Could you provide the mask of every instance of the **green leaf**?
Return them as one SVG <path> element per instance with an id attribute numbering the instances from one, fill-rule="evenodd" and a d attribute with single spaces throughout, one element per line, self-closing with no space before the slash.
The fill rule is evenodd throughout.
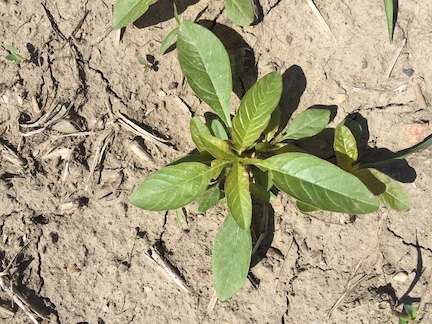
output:
<path id="1" fill-rule="evenodd" d="M 198 117 L 193 117 L 190 122 L 190 131 L 192 139 L 196 146 L 199 152 L 207 151 L 204 145 L 201 140 L 201 136 L 211 136 L 210 130 L 208 128 Z"/>
<path id="2" fill-rule="evenodd" d="M 273 186 L 273 183 L 271 177 L 270 177 L 268 172 L 263 172 L 263 171 L 259 169 L 254 167 L 253 169 L 252 167 L 252 173 L 254 181 L 265 189 L 265 190 L 270 191 Z"/>
<path id="3" fill-rule="evenodd" d="M 394 20 L 393 22 L 394 14 L 393 0 L 384 0 L 384 4 L 387 20 L 387 22 L 389 37 L 390 42 L 392 42 L 393 38 L 393 26 Z"/>
<path id="4" fill-rule="evenodd" d="M 228 140 L 228 135 L 224 126 L 222 122 L 219 118 L 215 118 L 217 119 L 213 119 L 206 123 L 206 125 L 210 128 L 210 132 L 215 136 L 223 140 Z"/>
<path id="5" fill-rule="evenodd" d="M 341 122 L 335 129 L 334 141 L 333 146 L 336 156 L 338 162 L 338 166 L 345 170 L 349 171 L 353 168 L 353 164 L 358 158 L 358 153 L 356 140 L 350 129 Z"/>
<path id="6" fill-rule="evenodd" d="M 172 161 L 168 164 L 168 166 L 182 164 L 180 163 L 191 162 L 199 162 L 204 164 L 211 163 L 214 159 L 214 157 L 209 154 L 209 153 L 205 151 L 198 154 L 188 154 L 180 157 Z"/>
<path id="7" fill-rule="evenodd" d="M 162 43 L 160 49 L 160 55 L 163 55 L 170 46 L 174 38 L 177 37 L 179 28 L 177 27 L 169 33 Z"/>
<path id="8" fill-rule="evenodd" d="M 418 311 L 417 308 L 414 307 L 410 305 L 404 305 L 404 312 L 409 316 L 409 320 L 413 321 L 416 320 Z"/>
<path id="9" fill-rule="evenodd" d="M 410 207 L 410 200 L 407 194 L 401 185 L 397 182 L 388 176 L 382 173 L 375 169 L 362 169 L 353 171 L 352 174 L 359 178 L 378 199 L 385 205 L 395 210 L 400 211 L 407 211 Z"/>
<path id="10" fill-rule="evenodd" d="M 252 194 L 259 199 L 263 201 L 269 202 L 269 203 L 273 202 L 276 198 L 276 196 L 269 190 L 268 190 L 261 185 L 262 184 L 255 183 L 251 183 L 249 189 L 251 193 Z"/>
<path id="11" fill-rule="evenodd" d="M 238 26 L 247 26 L 253 23 L 255 17 L 254 8 L 253 4 L 251 0 L 226 0 L 226 6 L 225 6 L 227 17 Z"/>
<path id="12" fill-rule="evenodd" d="M 252 215 L 252 202 L 249 190 L 249 185 L 250 185 L 248 173 L 243 165 L 237 162 L 232 165 L 232 166 L 225 183 L 225 194 L 227 198 L 227 204 L 232 215 L 239 227 L 246 229 L 250 227 Z"/>
<path id="13" fill-rule="evenodd" d="M 307 213 L 319 210 L 320 209 L 315 207 L 298 200 L 296 202 L 296 206 L 301 212 L 306 213 Z"/>
<path id="14" fill-rule="evenodd" d="M 133 22 L 143 15 L 148 9 L 150 5 L 154 4 L 158 0 L 117 0 L 114 6 L 114 9 L 112 21 L 112 25 L 113 29 L 119 29 L 126 26 L 128 24 Z"/>
<path id="15" fill-rule="evenodd" d="M 348 118 L 343 121 L 343 125 L 344 125 L 349 128 L 349 129 L 355 138 L 356 142 L 359 143 L 361 139 L 362 135 L 362 126 L 356 121 L 349 118 Z"/>
<path id="16" fill-rule="evenodd" d="M 211 135 L 207 135 L 203 134 L 200 138 L 202 144 L 207 152 L 208 152 L 213 156 L 218 159 L 232 161 L 238 158 L 233 152 L 230 145 L 228 141 L 225 141 Z"/>
<path id="17" fill-rule="evenodd" d="M 246 280 L 250 265 L 252 246 L 251 232 L 249 228 L 243 229 L 238 226 L 231 214 L 229 213 L 215 238 L 212 255 L 212 266 L 215 290 L 218 298 L 222 301 L 229 299 L 242 288 Z"/>
<path id="18" fill-rule="evenodd" d="M 266 128 L 263 132 L 266 141 L 269 142 L 273 139 L 274 136 L 277 132 L 279 128 L 281 119 L 281 111 L 279 106 L 277 106 L 271 115 L 270 121 L 269 122 Z"/>
<path id="19" fill-rule="evenodd" d="M 288 128 L 286 132 L 283 136 L 280 141 L 288 139 L 295 140 L 311 137 L 319 133 L 329 124 L 331 112 L 325 109 L 309 108 L 298 115 L 293 119 Z"/>
<path id="20" fill-rule="evenodd" d="M 232 133 L 234 144 L 240 154 L 257 140 L 266 128 L 269 122 L 271 114 L 276 108 L 282 93 L 282 76 L 276 72 L 272 72 L 262 78 L 249 89 L 241 101 L 240 106 L 233 120 L 233 133 Z"/>
<path id="21" fill-rule="evenodd" d="M 148 64 L 147 63 L 146 59 L 140 54 L 138 54 L 136 58 L 138 59 L 136 60 L 140 63 L 138 64 L 144 65 Z"/>
<path id="22" fill-rule="evenodd" d="M 181 68 L 190 86 L 197 96 L 199 97 L 211 107 L 230 130 L 231 127 L 230 108 L 230 101 L 232 89 L 232 77 L 230 63 L 228 54 L 220 40 L 210 31 L 200 25 L 187 21 L 180 22 L 179 32 L 177 40 L 178 58 Z"/>
<path id="23" fill-rule="evenodd" d="M 215 179 L 219 177 L 226 165 L 227 166 L 229 163 L 229 161 L 221 160 L 213 160 L 211 163 L 212 172 L 211 177 L 211 179 Z"/>
<path id="24" fill-rule="evenodd" d="M 199 204 L 198 211 L 202 213 L 214 206 L 223 198 L 223 195 L 219 187 L 219 183 L 216 183 L 208 188 L 198 200 Z"/>
<path id="25" fill-rule="evenodd" d="M 402 160 L 411 155 L 428 147 L 432 144 L 432 135 L 429 135 L 423 142 L 405 150 L 404 150 L 398 153 L 400 154 L 394 158 L 382 161 L 373 162 L 361 165 L 360 167 L 361 169 L 368 168 L 373 168 L 393 163 L 399 160 Z"/>
<path id="26" fill-rule="evenodd" d="M 326 161 L 305 153 L 284 153 L 267 159 L 255 165 L 264 170 L 269 170 L 275 185 L 278 189 L 307 204 L 324 210 L 357 214 L 364 214 L 373 212 L 377 210 L 379 206 L 379 202 L 376 197 L 372 194 L 360 180 L 336 166 Z"/>
<path id="27" fill-rule="evenodd" d="M 148 210 L 157 211 L 177 209 L 186 205 L 197 199 L 207 188 L 211 178 L 212 170 L 211 168 L 203 164 L 195 162 L 188 162 L 170 166 L 168 166 L 160 170 L 149 175 L 144 181 L 132 194 L 130 198 L 131 204 L 137 207 Z"/>

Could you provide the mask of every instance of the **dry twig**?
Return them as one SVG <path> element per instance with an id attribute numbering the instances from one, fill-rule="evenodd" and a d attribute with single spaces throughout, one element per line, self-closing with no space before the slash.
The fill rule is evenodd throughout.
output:
<path id="1" fill-rule="evenodd" d="M 183 277 L 179 272 L 177 268 L 173 266 L 171 262 L 166 259 L 153 245 L 149 244 L 147 237 L 144 237 L 148 246 L 147 254 L 146 252 L 145 255 L 149 260 L 161 268 L 168 276 L 171 280 L 175 283 L 184 291 L 189 294 L 193 294 L 193 292 Z"/>
<path id="2" fill-rule="evenodd" d="M 10 274 L 9 272 L 10 268 L 17 257 L 28 245 L 27 243 L 14 257 L 0 274 L 0 288 L 4 290 L 11 298 L 14 303 L 30 318 L 32 322 L 37 324 L 41 322 L 36 318 L 38 317 L 46 321 L 50 320 L 38 310 L 35 306 L 31 304 L 25 296 L 15 289 L 12 283 L 8 277 Z"/>

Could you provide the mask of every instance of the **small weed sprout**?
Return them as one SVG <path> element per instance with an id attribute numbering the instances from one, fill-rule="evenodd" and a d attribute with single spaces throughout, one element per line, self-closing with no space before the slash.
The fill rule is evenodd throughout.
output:
<path id="1" fill-rule="evenodd" d="M 28 59 L 28 55 L 24 56 L 20 54 L 18 50 L 11 44 L 7 44 L 9 45 L 6 45 L 6 49 L 11 53 L 7 55 L 4 57 L 8 60 L 13 62 L 13 66 L 15 67 L 18 67 L 21 63 L 27 61 Z"/>

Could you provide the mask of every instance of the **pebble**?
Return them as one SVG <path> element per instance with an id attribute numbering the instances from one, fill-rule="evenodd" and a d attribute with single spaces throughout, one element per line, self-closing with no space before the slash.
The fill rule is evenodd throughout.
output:
<path id="1" fill-rule="evenodd" d="M 127 208 L 126 204 L 125 204 L 121 202 L 120 202 L 115 205 L 115 207 L 116 211 L 120 214 L 125 214 L 127 210 Z"/>
<path id="2" fill-rule="evenodd" d="M 118 270 L 121 272 L 126 272 L 129 268 L 129 264 L 126 262 L 121 262 L 118 266 Z"/>
<path id="3" fill-rule="evenodd" d="M 398 273 L 393 276 L 393 280 L 397 281 L 398 282 L 402 282 L 400 283 L 406 282 L 407 278 L 408 280 L 408 275 L 404 272 L 400 272 Z"/>
<path id="4" fill-rule="evenodd" d="M 406 69 L 403 69 L 402 72 L 409 77 L 410 77 L 414 74 L 414 70 L 410 68 Z"/>

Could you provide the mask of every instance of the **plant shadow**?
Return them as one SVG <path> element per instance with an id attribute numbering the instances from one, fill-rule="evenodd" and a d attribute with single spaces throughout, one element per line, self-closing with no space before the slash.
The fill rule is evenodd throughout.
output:
<path id="1" fill-rule="evenodd" d="M 417 235 L 416 236 L 416 242 L 415 246 L 417 254 L 417 258 L 415 271 L 415 275 L 413 279 L 405 293 L 399 298 L 398 297 L 395 289 L 390 282 L 385 285 L 374 289 L 377 294 L 382 295 L 386 295 L 390 298 L 389 302 L 392 309 L 401 305 L 412 305 L 421 302 L 421 297 L 411 297 L 410 294 L 419 281 L 423 273 L 423 259 L 422 254 Z"/>
<path id="2" fill-rule="evenodd" d="M 251 229 L 253 245 L 253 250 L 251 258 L 251 263 L 250 268 L 252 268 L 262 260 L 266 257 L 267 252 L 271 245 L 274 237 L 275 226 L 274 221 L 274 210 L 270 203 L 257 200 L 253 199 L 253 205 L 252 220 Z"/>
<path id="3" fill-rule="evenodd" d="M 382 161 L 394 158 L 402 154 L 399 152 L 393 152 L 385 148 L 373 148 L 368 145 L 370 135 L 368 125 L 368 121 L 359 113 L 349 114 L 347 117 L 359 123 L 362 128 L 362 133 L 361 138 L 357 141 L 358 149 L 360 153 L 360 158 L 361 164 L 371 163 L 377 161 Z M 410 183 L 414 182 L 417 176 L 415 169 L 411 167 L 405 159 L 401 160 L 395 160 L 395 162 L 385 166 L 377 167 L 376 169 L 384 173 L 390 177 L 402 183 Z"/>
<path id="4" fill-rule="evenodd" d="M 281 128 L 285 128 L 287 125 L 290 118 L 299 105 L 301 97 L 306 89 L 307 83 L 306 77 L 301 67 L 297 65 L 291 65 L 282 75 L 283 85 L 283 89 L 279 105 L 281 108 L 281 122 L 280 124 Z"/>
<path id="5" fill-rule="evenodd" d="M 173 1 L 165 0 L 158 0 L 155 4 L 151 5 L 145 13 L 133 23 L 138 29 L 149 27 L 174 18 L 174 12 Z M 182 1 L 176 1 L 177 10 L 179 15 L 183 12 L 190 6 L 195 4 L 199 2 L 199 0 L 184 0 Z"/>

